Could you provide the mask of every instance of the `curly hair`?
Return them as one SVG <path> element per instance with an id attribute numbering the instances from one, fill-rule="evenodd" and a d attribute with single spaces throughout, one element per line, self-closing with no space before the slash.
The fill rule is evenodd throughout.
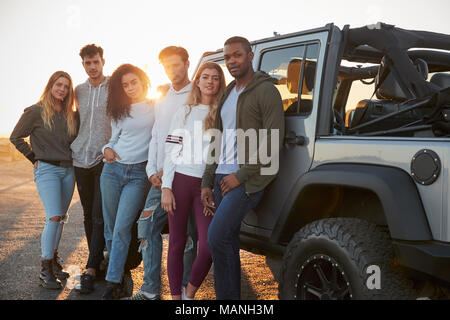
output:
<path id="1" fill-rule="evenodd" d="M 108 115 L 117 122 L 121 119 L 130 116 L 131 103 L 131 99 L 127 95 L 124 90 L 122 84 L 122 78 L 125 74 L 132 73 L 136 75 L 140 80 L 143 86 L 144 92 L 146 96 L 148 91 L 150 87 L 150 82 L 149 78 L 145 72 L 139 68 L 133 65 L 129 64 L 123 64 L 114 71 L 110 77 L 108 84 L 108 96 L 106 109 L 107 115 Z"/>
<path id="2" fill-rule="evenodd" d="M 94 44 L 88 44 L 81 49 L 79 54 L 82 59 L 83 59 L 86 57 L 90 57 L 94 56 L 98 53 L 101 59 L 102 58 L 103 60 L 103 51 L 102 47 L 98 46 Z"/>

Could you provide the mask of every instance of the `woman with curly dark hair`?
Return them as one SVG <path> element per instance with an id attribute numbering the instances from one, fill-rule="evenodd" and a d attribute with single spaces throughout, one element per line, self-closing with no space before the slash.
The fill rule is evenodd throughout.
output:
<path id="1" fill-rule="evenodd" d="M 102 299 L 119 299 L 119 289 L 131 239 L 132 226 L 140 209 L 144 204 L 147 185 L 146 165 L 148 157 L 148 150 L 154 119 L 154 105 L 146 97 L 150 84 L 148 76 L 140 69 L 130 64 L 124 64 L 115 70 L 110 78 L 108 90 L 107 113 L 111 118 L 112 135 L 108 144 L 103 147 L 102 151 L 104 155 L 105 163 L 100 180 L 104 222 L 104 234 L 109 257 L 108 271 L 106 277 L 107 285 Z"/>

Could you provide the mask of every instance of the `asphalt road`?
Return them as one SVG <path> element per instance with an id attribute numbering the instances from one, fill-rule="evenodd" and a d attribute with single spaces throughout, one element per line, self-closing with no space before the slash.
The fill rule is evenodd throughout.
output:
<path id="1" fill-rule="evenodd" d="M 40 238 L 45 219 L 45 215 L 33 180 L 32 165 L 26 160 L 22 160 L 11 162 L 0 160 L 0 300 L 93 300 L 100 299 L 105 285 L 104 281 L 96 281 L 96 290 L 88 295 L 80 295 L 73 288 L 84 268 L 88 256 L 87 243 L 84 234 L 82 211 L 77 190 L 75 190 L 69 211 L 69 219 L 65 226 L 59 249 L 64 268 L 71 274 L 71 278 L 64 282 L 64 289 L 55 291 L 46 289 L 39 286 L 40 257 Z M 242 272 L 242 299 L 249 300 L 276 300 L 278 284 L 276 278 L 279 266 L 279 262 L 263 256 L 254 254 L 241 250 Z M 204 300 L 215 300 L 212 269 L 197 294 L 196 298 Z M 161 294 L 163 299 L 170 299 L 166 269 L 167 236 L 164 236 L 164 242 L 162 280 L 162 290 Z M 142 264 L 132 271 L 135 293 L 142 284 L 143 269 Z"/>

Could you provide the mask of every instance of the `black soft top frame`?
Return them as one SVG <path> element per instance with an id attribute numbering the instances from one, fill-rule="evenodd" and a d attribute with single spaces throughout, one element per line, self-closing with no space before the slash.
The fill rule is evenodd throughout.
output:
<path id="1" fill-rule="evenodd" d="M 382 23 L 378 23 L 376 26 L 356 28 L 350 29 L 347 24 L 343 30 L 345 45 L 344 56 L 351 61 L 367 62 L 372 63 L 379 63 L 382 57 L 386 56 L 390 59 L 391 67 L 395 69 L 396 73 L 402 75 L 401 79 L 397 79 L 402 85 L 407 87 L 414 96 L 418 98 L 422 98 L 430 96 L 440 90 L 422 78 L 410 59 L 422 58 L 429 63 L 430 72 L 441 72 L 450 70 L 450 53 L 433 50 L 417 50 L 407 51 L 412 48 L 422 48 L 442 50 L 450 50 L 450 35 L 424 31 L 417 31 L 401 29 L 394 26 Z"/>

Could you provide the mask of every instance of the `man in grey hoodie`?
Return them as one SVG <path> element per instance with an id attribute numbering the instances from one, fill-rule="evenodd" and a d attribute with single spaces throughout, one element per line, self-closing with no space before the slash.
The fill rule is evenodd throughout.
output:
<path id="1" fill-rule="evenodd" d="M 80 283 L 74 288 L 81 293 L 89 293 L 93 291 L 93 284 L 99 270 L 100 265 L 103 259 L 103 251 L 105 246 L 102 207 L 102 201 L 100 189 L 100 177 L 103 166 L 102 147 L 108 143 L 111 135 L 110 119 L 106 116 L 106 107 L 108 91 L 107 84 L 109 78 L 103 75 L 103 67 L 105 63 L 103 56 L 103 48 L 94 44 L 90 44 L 83 47 L 80 52 L 83 66 L 89 77 L 86 81 L 75 88 L 76 101 L 80 116 L 80 126 L 78 135 L 71 146 L 77 186 L 84 214 L 84 226 L 88 244 L 89 254 L 86 270 L 81 276 Z"/>

